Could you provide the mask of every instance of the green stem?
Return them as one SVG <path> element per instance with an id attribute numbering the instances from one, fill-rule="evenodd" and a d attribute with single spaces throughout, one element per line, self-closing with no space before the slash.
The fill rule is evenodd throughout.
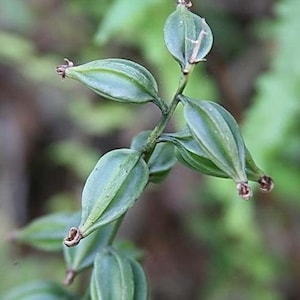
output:
<path id="1" fill-rule="evenodd" d="M 153 130 L 150 135 L 145 146 L 144 151 L 144 159 L 146 162 L 150 160 L 151 155 L 153 152 L 157 142 L 158 137 L 162 134 L 165 129 L 175 110 L 179 101 L 178 95 L 182 94 L 186 86 L 188 79 L 189 73 L 182 73 L 180 78 L 178 87 L 176 92 L 165 114 L 163 114 L 161 120 Z"/>
<path id="2" fill-rule="evenodd" d="M 123 221 L 126 214 L 125 212 L 123 215 L 118 218 L 115 222 L 116 222 L 110 237 L 108 242 L 108 246 L 109 245 L 111 246 L 114 240 L 121 225 Z"/>

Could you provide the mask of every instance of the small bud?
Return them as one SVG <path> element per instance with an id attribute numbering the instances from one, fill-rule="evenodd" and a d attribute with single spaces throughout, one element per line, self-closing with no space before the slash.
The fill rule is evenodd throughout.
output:
<path id="1" fill-rule="evenodd" d="M 274 187 L 274 183 L 272 178 L 268 176 L 265 175 L 261 177 L 258 181 L 258 182 L 260 185 L 260 190 L 264 192 L 268 192 L 272 191 L 272 190 Z"/>
<path id="2" fill-rule="evenodd" d="M 253 194 L 251 188 L 248 183 L 244 182 L 242 182 L 237 184 L 237 188 L 239 196 L 245 200 L 249 200 L 252 196 Z"/>

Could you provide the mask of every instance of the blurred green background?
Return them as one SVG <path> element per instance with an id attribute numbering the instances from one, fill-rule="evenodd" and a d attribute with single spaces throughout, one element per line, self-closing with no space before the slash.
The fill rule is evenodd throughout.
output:
<path id="1" fill-rule="evenodd" d="M 246 143 L 260 166 L 275 179 L 275 190 L 270 194 L 256 193 L 254 198 L 247 202 L 238 199 L 233 182 L 202 176 L 177 164 L 162 186 L 150 185 L 142 198 L 128 214 L 120 236 L 133 240 L 145 253 L 144 264 L 149 283 L 151 300 L 180 300 L 184 299 L 231 300 L 295 300 L 300 299 L 300 149 L 300 18 L 300 0 L 198 0 L 194 0 L 192 10 L 206 19 L 214 34 L 214 46 L 205 63 L 197 67 L 187 89 L 187 95 L 198 98 L 217 101 L 227 108 L 240 122 Z M 51 255 L 9 242 L 10 234 L 34 218 L 52 212 L 79 209 L 80 195 L 84 180 L 101 154 L 111 149 L 129 146 L 132 137 L 140 131 L 153 128 L 159 119 L 159 111 L 152 105 L 124 105 L 103 100 L 77 83 L 59 78 L 54 72 L 65 56 L 79 64 L 99 58 L 116 57 L 131 59 L 145 65 L 158 80 L 161 94 L 168 101 L 176 89 L 180 69 L 168 53 L 164 45 L 162 28 L 166 18 L 175 8 L 174 0 L 113 0 L 62 1 L 54 0 L 0 0 L 0 261 L 1 269 L 0 294 L 21 283 L 41 278 L 62 281 L 65 272 L 61 254 Z M 175 119 L 168 129 L 173 130 L 180 127 L 182 119 L 179 109 Z M 85 289 L 83 277 L 75 282 L 75 289 Z"/>

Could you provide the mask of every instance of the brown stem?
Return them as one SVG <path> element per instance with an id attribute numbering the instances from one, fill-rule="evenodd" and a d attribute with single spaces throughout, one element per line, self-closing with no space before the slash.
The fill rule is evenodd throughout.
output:
<path id="1" fill-rule="evenodd" d="M 71 285 L 76 275 L 77 275 L 75 271 L 71 269 L 69 269 L 68 271 L 67 269 L 66 275 L 64 279 L 63 284 L 67 286 Z"/>

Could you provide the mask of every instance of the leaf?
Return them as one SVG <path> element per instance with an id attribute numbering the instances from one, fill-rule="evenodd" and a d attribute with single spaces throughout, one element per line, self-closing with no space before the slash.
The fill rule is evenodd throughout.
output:
<path id="1" fill-rule="evenodd" d="M 177 161 L 175 156 L 174 147 L 171 143 L 160 143 L 156 144 L 155 148 L 148 162 L 147 162 L 149 169 L 149 181 L 151 182 L 158 183 L 165 179 L 168 174 Z M 148 138 L 151 132 L 152 131 L 142 131 L 132 140 L 131 149 L 141 150 L 145 146 Z"/>
<path id="2" fill-rule="evenodd" d="M 18 286 L 3 296 L 2 300 L 43 300 L 41 299 L 48 300 L 73 300 L 80 299 L 79 297 L 64 288 L 60 285 L 56 283 L 45 281 L 35 281 L 37 282 L 32 282 L 21 285 Z"/>
<path id="3" fill-rule="evenodd" d="M 154 0 L 145 0 L 141 1 L 137 0 L 131 1 L 130 3 L 126 0 L 117 0 L 112 2 L 103 19 L 97 31 L 95 39 L 98 44 L 103 45 L 108 42 L 109 39 L 114 37 L 119 39 L 123 37 L 124 29 L 135 27 L 139 24 L 140 17 L 146 14 L 153 4 Z"/>
<path id="4" fill-rule="evenodd" d="M 109 152 L 102 156 L 89 176 L 84 187 L 82 197 L 82 213 L 81 222 L 79 228 L 84 237 L 98 228 L 115 220 L 125 213 L 134 203 L 143 191 L 148 181 L 149 175 L 148 167 L 141 157 L 141 153 L 135 150 L 127 149 L 118 149 Z"/>
<path id="5" fill-rule="evenodd" d="M 183 72 L 187 72 L 188 66 L 203 60 L 210 50 L 213 42 L 213 36 L 211 30 L 204 19 L 195 14 L 191 13 L 185 5 L 179 4 L 175 12 L 170 15 L 167 20 L 164 27 L 164 37 L 167 48 L 172 55 L 180 64 Z"/>
<path id="6" fill-rule="evenodd" d="M 108 99 L 121 102 L 132 103 L 143 103 L 152 101 L 156 103 L 161 101 L 158 95 L 158 89 L 157 84 L 151 73 L 144 67 L 134 62 L 123 59 L 113 59 L 106 59 L 93 61 L 82 65 L 74 66 L 70 61 L 66 60 L 68 64 L 59 66 L 57 68 L 57 73 L 63 77 L 66 77 L 74 79 L 80 82 L 98 94 Z"/>
<path id="7" fill-rule="evenodd" d="M 62 242 L 71 224 L 80 222 L 80 213 L 55 213 L 38 218 L 33 221 L 25 227 L 13 233 L 12 238 L 18 242 L 26 244 L 42 250 L 51 251 L 61 251 L 63 246 Z"/>
<path id="8" fill-rule="evenodd" d="M 100 299 L 103 300 L 117 299 L 124 300 L 147 300 L 147 285 L 145 275 L 140 265 L 134 260 L 128 258 L 112 248 L 106 248 L 99 252 L 95 260 L 90 287 L 92 300 Z"/>

